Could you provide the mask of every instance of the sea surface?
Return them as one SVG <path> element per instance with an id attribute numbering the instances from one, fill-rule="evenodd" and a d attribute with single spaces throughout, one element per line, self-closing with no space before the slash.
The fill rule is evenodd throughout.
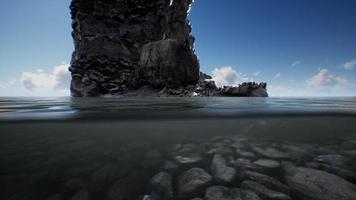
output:
<path id="1" fill-rule="evenodd" d="M 46 98 L 0 97 L 0 199 L 57 200 L 161 200 L 168 199 L 189 200 L 194 198 L 208 200 L 257 199 L 356 199 L 356 97 L 322 98 L 150 98 L 144 97 L 126 98 L 90 98 L 50 97 Z"/>

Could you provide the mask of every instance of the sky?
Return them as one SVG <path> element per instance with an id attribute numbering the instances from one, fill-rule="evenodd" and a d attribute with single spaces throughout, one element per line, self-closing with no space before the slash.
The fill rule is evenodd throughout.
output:
<path id="1" fill-rule="evenodd" d="M 200 62 L 201 71 L 211 74 L 218 85 L 230 84 L 236 85 L 244 81 L 267 81 L 269 96 L 356 96 L 356 0 L 245 0 L 196 0 L 190 12 L 189 18 L 193 26 L 193 34 L 196 38 L 195 46 Z M 57 0 L 53 1 L 45 0 L 0 0 L 0 96 L 58 96 L 69 95 L 69 85 L 70 77 L 67 70 L 73 50 L 73 42 L 71 36 L 71 22 L 69 8 L 70 0 Z"/>

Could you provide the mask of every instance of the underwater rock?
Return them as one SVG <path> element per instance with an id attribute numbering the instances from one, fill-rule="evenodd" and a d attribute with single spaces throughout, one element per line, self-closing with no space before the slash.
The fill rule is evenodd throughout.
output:
<path id="1" fill-rule="evenodd" d="M 307 167 L 316 169 L 328 172 L 329 173 L 334 174 L 342 178 L 355 184 L 356 182 L 356 173 L 348 169 L 341 168 L 336 166 L 317 162 L 307 162 L 305 166 Z"/>
<path id="2" fill-rule="evenodd" d="M 183 167 L 184 168 L 190 168 L 196 166 L 197 166 L 203 161 L 202 157 L 198 156 L 194 156 L 195 155 L 191 156 L 177 156 L 174 158 L 176 162 L 178 165 Z"/>
<path id="3" fill-rule="evenodd" d="M 207 200 L 227 199 L 231 199 L 230 189 L 226 187 L 220 186 L 211 186 L 213 187 L 209 187 L 206 191 L 204 199 Z"/>
<path id="4" fill-rule="evenodd" d="M 160 172 L 153 177 L 150 182 L 150 185 L 152 189 L 152 198 L 155 200 L 169 200 L 173 198 L 172 183 L 172 176 L 169 174 L 165 172 Z"/>
<path id="5" fill-rule="evenodd" d="M 86 190 L 82 190 L 80 191 L 74 195 L 71 199 L 72 200 L 89 200 L 90 196 L 90 193 Z"/>
<path id="6" fill-rule="evenodd" d="M 236 153 L 239 157 L 244 158 L 254 158 L 257 156 L 253 153 L 248 151 L 238 150 L 237 149 Z"/>
<path id="7" fill-rule="evenodd" d="M 191 198 L 197 196 L 199 196 L 199 194 L 203 194 L 205 188 L 209 186 L 213 179 L 211 175 L 204 170 L 200 168 L 193 168 L 189 170 L 182 173 L 182 174 L 179 178 L 177 188 L 178 186 L 178 198 L 183 199 Z"/>
<path id="8" fill-rule="evenodd" d="M 262 199 L 269 200 L 291 200 L 291 198 L 287 195 L 283 193 L 275 191 L 269 189 L 263 185 L 253 181 L 243 181 L 241 184 L 241 188 L 248 190 L 250 190 L 258 194 Z"/>
<path id="9" fill-rule="evenodd" d="M 69 68 L 72 77 L 71 86 L 71 95 L 77 97 L 112 95 L 145 95 L 168 96 L 255 96 L 264 97 L 268 96 L 266 89 L 266 83 L 244 83 L 235 87 L 217 88 L 213 81 L 209 81 L 212 77 L 199 71 L 199 62 L 194 49 L 195 38 L 191 34 L 192 28 L 188 19 L 188 14 L 193 0 L 162 0 L 150 1 L 128 0 L 73 0 L 70 6 L 73 30 L 72 34 L 75 50 L 72 55 L 71 64 Z"/>
<path id="10" fill-rule="evenodd" d="M 252 162 L 256 165 L 264 168 L 271 169 L 275 169 L 280 167 L 280 163 L 274 160 L 266 159 L 258 159 L 258 160 L 254 162 Z"/>
<path id="11" fill-rule="evenodd" d="M 297 196 L 301 199 L 330 200 L 336 200 L 334 199 L 343 200 L 353 200 L 356 196 L 356 186 L 349 182 L 335 175 L 322 171 L 314 169 L 301 167 L 296 167 L 290 163 L 284 163 L 283 165 L 286 175 L 285 179 L 295 194 Z"/>
<path id="12" fill-rule="evenodd" d="M 60 194 L 57 194 L 53 195 L 46 199 L 49 200 L 64 200 L 64 197 Z"/>
<path id="13" fill-rule="evenodd" d="M 336 154 L 331 154 L 327 155 L 320 155 L 316 158 L 314 159 L 318 162 L 323 163 L 334 166 L 339 167 L 344 165 L 345 161 L 345 158 L 344 160 L 343 156 Z"/>
<path id="14" fill-rule="evenodd" d="M 251 145 L 252 150 L 261 155 L 265 157 L 271 158 L 274 159 L 289 159 L 290 157 L 287 153 L 283 152 L 280 151 L 272 147 L 262 147 L 255 145 Z"/>
<path id="15" fill-rule="evenodd" d="M 142 198 L 142 200 L 154 200 L 151 195 L 144 195 Z"/>
<path id="16" fill-rule="evenodd" d="M 231 189 L 226 187 L 220 186 L 212 186 L 207 189 L 205 195 L 204 200 L 250 200 L 260 200 L 260 198 L 255 194 L 249 191 L 242 190 L 238 188 L 233 188 Z"/>
<path id="17" fill-rule="evenodd" d="M 262 171 L 264 170 L 260 167 L 259 167 L 253 163 L 252 164 L 251 160 L 243 158 L 238 158 L 240 159 L 235 160 L 233 163 L 234 166 L 240 169 L 245 169 L 255 171 Z"/>
<path id="18" fill-rule="evenodd" d="M 309 160 L 309 159 L 313 158 L 314 154 L 314 149 L 312 146 L 304 144 L 282 144 L 281 147 L 281 149 L 289 155 L 290 155 L 290 159 L 297 161 L 302 162 L 305 160 Z"/>
<path id="19" fill-rule="evenodd" d="M 226 165 L 226 161 L 221 155 L 217 154 L 213 157 L 211 168 L 212 173 L 214 177 L 218 182 L 225 183 L 229 183 L 233 182 L 236 176 L 236 169 L 229 167 Z"/>
<path id="20" fill-rule="evenodd" d="M 239 173 L 239 179 L 242 180 L 250 180 L 261 184 L 265 186 L 270 189 L 280 192 L 284 193 L 289 194 L 290 190 L 290 188 L 279 181 L 273 177 L 262 174 L 257 172 L 249 171 L 243 171 Z"/>

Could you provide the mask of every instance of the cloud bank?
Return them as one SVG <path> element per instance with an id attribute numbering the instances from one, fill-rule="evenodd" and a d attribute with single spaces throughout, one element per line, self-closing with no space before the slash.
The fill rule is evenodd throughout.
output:
<path id="1" fill-rule="evenodd" d="M 353 70 L 356 66 L 356 59 L 349 61 L 343 64 L 343 68 L 347 70 Z"/>
<path id="2" fill-rule="evenodd" d="M 35 72 L 23 72 L 20 80 L 24 88 L 31 91 L 40 90 L 68 90 L 69 88 L 70 76 L 68 69 L 69 65 L 68 64 L 64 64 L 64 65 L 55 66 L 52 72 L 51 73 L 47 73 L 40 69 L 39 69 Z"/>
<path id="3" fill-rule="evenodd" d="M 225 85 L 238 85 L 238 84 L 243 82 L 248 81 L 248 79 L 244 74 L 240 73 L 235 70 L 230 66 L 226 66 L 226 67 L 215 68 L 212 73 L 213 75 L 213 79 L 218 87 L 221 87 Z"/>
<path id="4" fill-rule="evenodd" d="M 333 74 L 327 69 L 320 69 L 317 73 L 299 84 L 295 85 L 277 85 L 271 84 L 273 85 L 268 86 L 268 91 L 271 96 L 346 96 L 355 95 L 356 85 L 344 77 Z"/>
<path id="5" fill-rule="evenodd" d="M 18 76 L 14 78 L 6 80 L 0 80 L 0 96 L 70 96 L 70 82 L 71 78 L 70 73 L 68 70 L 69 64 L 62 64 L 53 67 L 49 70 L 46 71 L 42 69 L 32 70 L 28 71 L 20 72 Z"/>
<path id="6" fill-rule="evenodd" d="M 306 81 L 307 85 L 309 87 L 321 89 L 331 87 L 343 87 L 348 85 L 349 83 L 350 82 L 346 79 L 342 77 L 331 74 L 327 69 L 320 69 L 318 73 Z"/>

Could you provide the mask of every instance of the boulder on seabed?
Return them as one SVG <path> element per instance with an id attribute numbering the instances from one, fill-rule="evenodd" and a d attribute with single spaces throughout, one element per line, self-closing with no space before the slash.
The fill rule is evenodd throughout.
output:
<path id="1" fill-rule="evenodd" d="M 186 171 L 182 173 L 178 180 L 178 186 L 177 184 L 178 190 L 178 198 L 181 199 L 186 199 L 201 195 L 204 192 L 205 188 L 209 186 L 213 179 L 211 175 L 203 169 L 199 168 L 193 168 L 191 169 Z"/>
<path id="2" fill-rule="evenodd" d="M 264 147 L 256 145 L 251 145 L 252 150 L 261 155 L 268 158 L 275 159 L 290 159 L 290 155 L 287 153 L 281 151 L 275 148 L 271 147 Z"/>
<path id="3" fill-rule="evenodd" d="M 221 155 L 217 154 L 215 155 L 214 156 L 212 161 L 211 170 L 213 175 L 217 181 L 223 183 L 228 184 L 233 182 L 236 176 L 236 169 L 235 169 L 231 167 L 227 166 L 226 161 Z"/>
<path id="4" fill-rule="evenodd" d="M 269 200 L 292 200 L 288 195 L 280 192 L 274 191 L 269 189 L 263 185 L 253 181 L 243 181 L 241 184 L 241 188 L 248 190 L 250 190 L 258 194 L 262 199 Z"/>
<path id="5" fill-rule="evenodd" d="M 349 182 L 335 175 L 322 171 L 314 169 L 301 167 L 297 167 L 292 164 L 287 162 L 288 163 L 283 163 L 283 169 L 285 170 L 286 176 L 285 178 L 288 184 L 291 188 L 293 192 L 298 198 L 302 199 L 325 200 L 336 200 L 334 199 L 343 200 L 354 200 L 356 196 L 356 186 Z"/>
<path id="6" fill-rule="evenodd" d="M 90 196 L 90 193 L 86 190 L 84 189 L 80 191 L 75 194 L 71 199 L 72 200 L 89 200 Z"/>
<path id="7" fill-rule="evenodd" d="M 260 198 L 254 193 L 250 191 L 243 190 L 238 188 L 233 188 L 231 189 L 226 187 L 220 186 L 212 186 L 207 189 L 205 195 L 204 200 L 260 200 Z"/>
<path id="8" fill-rule="evenodd" d="M 153 177 L 150 182 L 150 185 L 152 189 L 152 198 L 155 200 L 169 200 L 173 198 L 172 181 L 172 176 L 169 174 L 165 172 L 160 172 Z"/>
<path id="9" fill-rule="evenodd" d="M 253 163 L 256 165 L 264 168 L 271 169 L 276 169 L 280 167 L 280 163 L 274 160 L 268 159 L 259 159 Z"/>
<path id="10" fill-rule="evenodd" d="M 242 180 L 250 180 L 261 184 L 265 186 L 270 189 L 280 192 L 288 194 L 290 193 L 290 188 L 282 183 L 274 177 L 268 176 L 267 175 L 256 172 L 250 171 L 243 171 L 239 173 L 239 179 Z"/>

